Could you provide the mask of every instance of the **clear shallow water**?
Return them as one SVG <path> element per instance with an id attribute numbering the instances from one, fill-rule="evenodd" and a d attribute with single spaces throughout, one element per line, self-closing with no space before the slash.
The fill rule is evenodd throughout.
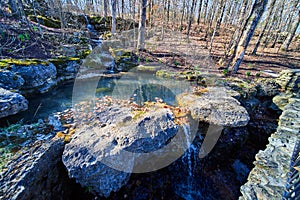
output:
<path id="1" fill-rule="evenodd" d="M 170 79 L 161 79 L 150 73 L 131 72 L 129 73 L 120 75 L 106 75 L 102 77 L 87 79 L 89 80 L 80 80 L 76 79 L 75 82 L 70 82 L 62 84 L 49 92 L 35 96 L 36 97 L 27 98 L 29 102 L 29 108 L 25 111 L 15 115 L 0 120 L 0 126 L 3 127 L 20 121 L 21 119 L 25 123 L 32 123 L 40 119 L 48 118 L 49 115 L 59 112 L 72 107 L 72 104 L 82 101 L 89 100 L 96 97 L 102 97 L 106 95 L 112 96 L 114 98 L 125 99 L 129 100 L 131 98 L 136 102 L 140 104 L 146 101 L 155 101 L 157 97 L 162 99 L 167 103 L 171 105 L 176 105 L 175 96 L 183 92 L 187 92 L 191 90 L 190 83 L 183 81 L 178 81 Z"/>

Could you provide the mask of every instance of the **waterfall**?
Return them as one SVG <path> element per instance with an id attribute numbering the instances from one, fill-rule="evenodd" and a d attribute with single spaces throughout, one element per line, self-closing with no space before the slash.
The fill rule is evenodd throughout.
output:
<path id="1" fill-rule="evenodd" d="M 86 15 L 83 15 L 86 21 L 87 25 L 89 24 L 89 21 Z"/>
<path id="2" fill-rule="evenodd" d="M 178 189 L 181 197 L 187 200 L 191 200 L 196 199 L 200 196 L 199 192 L 197 192 L 197 188 L 195 188 L 194 182 L 195 182 L 194 178 L 197 165 L 196 161 L 197 157 L 197 148 L 193 143 L 191 134 L 190 125 L 186 124 L 184 124 L 181 126 L 185 135 L 185 139 L 186 147 L 187 151 L 186 152 L 182 158 L 182 163 L 187 164 L 187 176 L 185 180 L 181 183 Z"/>
<path id="3" fill-rule="evenodd" d="M 92 42 L 96 44 L 96 46 L 101 46 L 102 42 L 102 37 L 99 37 L 98 33 L 97 32 L 94 28 L 92 24 L 90 24 L 90 23 L 87 16 L 85 15 L 83 15 L 85 19 L 87 25 L 86 26 L 87 29 L 90 35 L 90 38 Z M 114 68 L 113 66 L 112 68 Z"/>
<path id="4" fill-rule="evenodd" d="M 192 148 L 190 148 L 191 146 L 190 130 L 190 126 L 186 124 L 183 124 L 182 127 L 184 131 L 186 139 L 187 151 L 186 156 L 188 160 L 188 170 L 189 178 L 193 176 L 192 159 Z M 184 157 L 183 158 L 184 160 Z"/>

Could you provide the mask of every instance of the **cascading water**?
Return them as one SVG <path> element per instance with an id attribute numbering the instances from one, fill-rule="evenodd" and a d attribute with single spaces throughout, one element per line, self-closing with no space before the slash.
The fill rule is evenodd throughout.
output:
<path id="1" fill-rule="evenodd" d="M 190 128 L 191 127 L 187 124 L 182 124 L 182 128 L 185 135 L 185 139 L 187 151 L 185 153 L 182 157 L 181 161 L 182 163 L 186 163 L 187 165 L 185 170 L 187 170 L 187 176 L 185 180 L 178 185 L 177 192 L 178 195 L 187 200 L 189 200 L 198 199 L 201 195 L 199 191 L 197 189 L 194 178 L 197 167 L 197 147 L 193 144 L 193 140 Z"/>
<path id="2" fill-rule="evenodd" d="M 85 19 L 87 25 L 86 27 L 89 33 L 91 41 L 97 45 L 95 46 L 101 46 L 101 45 L 103 41 L 102 39 L 94 28 L 92 24 L 90 24 L 90 23 L 87 16 L 85 15 L 83 15 Z"/>

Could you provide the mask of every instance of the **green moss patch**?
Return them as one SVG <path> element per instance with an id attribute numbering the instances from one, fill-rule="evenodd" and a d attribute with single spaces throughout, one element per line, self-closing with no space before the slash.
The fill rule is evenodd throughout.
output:
<path id="1" fill-rule="evenodd" d="M 103 88 L 98 88 L 96 89 L 96 93 L 108 92 L 112 90 L 111 88 L 101 87 Z"/>
<path id="2" fill-rule="evenodd" d="M 61 28 L 61 22 L 59 20 L 43 17 L 45 16 L 38 15 L 36 18 L 34 15 L 30 15 L 28 16 L 29 20 L 36 22 L 37 22 L 37 18 L 36 20 L 37 17 L 40 23 L 41 24 L 48 27 L 53 28 Z"/>
<path id="3" fill-rule="evenodd" d="M 8 58 L 10 59 L 1 59 L 0 62 L 0 68 L 7 68 L 11 66 L 12 65 L 28 66 L 31 65 L 43 64 L 45 65 L 49 64 L 49 62 L 44 60 L 32 59 L 14 59 Z"/>

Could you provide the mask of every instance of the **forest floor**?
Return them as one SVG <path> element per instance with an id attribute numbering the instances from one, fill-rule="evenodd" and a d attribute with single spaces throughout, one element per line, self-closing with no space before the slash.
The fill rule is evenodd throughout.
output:
<path id="1" fill-rule="evenodd" d="M 223 75 L 227 75 L 226 69 L 227 63 L 222 58 L 231 35 L 230 31 L 221 28 L 214 41 L 211 53 L 209 53 L 208 48 L 210 38 L 205 39 L 205 35 L 206 25 L 194 25 L 190 36 L 187 40 L 186 29 L 181 32 L 171 30 L 175 27 L 170 25 L 165 29 L 163 34 L 160 27 L 148 28 L 148 32 L 151 32 L 151 37 L 146 42 L 146 52 L 140 52 L 140 57 L 145 60 L 158 61 L 166 64 L 172 67 L 176 70 L 194 69 L 211 73 L 217 73 Z M 42 38 L 35 22 L 28 21 L 35 27 L 30 29 L 25 22 L 16 21 L 12 18 L 2 18 L 0 21 L 0 58 L 28 58 L 45 59 L 57 57 L 61 54 L 61 50 L 64 45 L 72 45 L 69 40 L 74 34 L 74 30 L 70 29 L 58 29 L 42 26 L 43 38 Z M 256 32 L 243 61 L 237 74 L 231 76 L 247 79 L 252 79 L 256 77 L 270 77 L 275 76 L 283 69 L 300 68 L 300 51 L 299 47 L 300 41 L 299 37 L 294 38 L 289 51 L 278 51 L 281 41 L 273 48 L 267 47 L 258 49 L 257 55 L 250 55 L 250 50 L 252 50 L 257 37 L 259 33 Z"/>

